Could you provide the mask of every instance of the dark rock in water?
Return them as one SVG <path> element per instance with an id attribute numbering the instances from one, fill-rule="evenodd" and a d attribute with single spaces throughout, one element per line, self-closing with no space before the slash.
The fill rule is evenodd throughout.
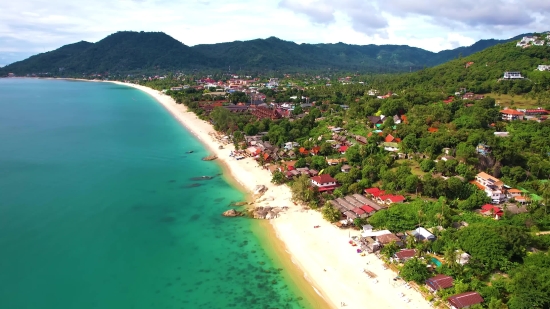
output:
<path id="1" fill-rule="evenodd" d="M 207 156 L 201 159 L 204 161 L 211 161 L 217 159 L 217 156 L 215 155 L 209 155 L 211 156 Z"/>
<path id="2" fill-rule="evenodd" d="M 200 217 L 200 215 L 196 214 L 194 215 L 192 215 L 189 219 L 189 221 L 195 221 L 199 219 Z"/>
<path id="3" fill-rule="evenodd" d="M 177 181 L 173 179 L 171 179 L 170 181 L 169 179 L 169 183 L 174 183 Z"/>
<path id="4" fill-rule="evenodd" d="M 183 189 L 193 188 L 198 187 L 203 185 L 199 183 L 191 183 L 193 184 L 183 185 L 179 187 Z"/>
<path id="5" fill-rule="evenodd" d="M 195 181 L 204 180 L 210 180 L 214 178 L 215 177 L 209 176 L 202 176 L 198 177 L 193 177 L 189 179 Z"/>
<path id="6" fill-rule="evenodd" d="M 230 210 L 224 212 L 222 215 L 226 217 L 236 217 L 241 215 L 242 214 L 234 209 L 230 209 Z"/>
<path id="7" fill-rule="evenodd" d="M 224 200 L 226 198 L 221 197 L 223 198 L 218 198 L 214 199 L 214 202 L 218 203 Z"/>
<path id="8" fill-rule="evenodd" d="M 166 223 L 170 223 L 176 221 L 176 218 L 175 217 L 167 216 L 166 216 L 162 218 L 161 217 L 160 221 Z"/>
<path id="9" fill-rule="evenodd" d="M 248 205 L 248 202 L 241 201 L 243 202 L 234 202 L 230 203 L 229 207 L 234 206 L 241 206 Z"/>

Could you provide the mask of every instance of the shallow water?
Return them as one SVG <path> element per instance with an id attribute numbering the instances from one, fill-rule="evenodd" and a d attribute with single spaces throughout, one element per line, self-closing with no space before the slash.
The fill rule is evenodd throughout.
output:
<path id="1" fill-rule="evenodd" d="M 113 84 L 29 79 L 0 79 L 0 274 L 1 308 L 106 308 L 310 308 L 296 287 L 282 276 L 279 261 L 274 261 L 260 244 L 261 240 L 251 232 L 255 221 L 242 218 L 223 218 L 220 214 L 233 202 L 243 200 L 243 194 L 231 186 L 219 174 L 223 172 L 216 163 L 200 161 L 207 153 L 203 146 L 185 130 L 153 99 L 138 90 Z M 200 176 L 213 176 L 209 180 Z"/>

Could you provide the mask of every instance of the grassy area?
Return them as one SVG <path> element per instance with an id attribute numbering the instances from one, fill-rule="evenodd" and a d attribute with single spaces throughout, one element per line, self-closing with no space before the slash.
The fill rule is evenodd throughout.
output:
<path id="1" fill-rule="evenodd" d="M 489 96 L 495 99 L 497 104 L 498 104 L 502 107 L 517 108 L 536 108 L 539 106 L 536 99 L 531 99 L 524 96 L 519 95 L 501 94 L 493 93 L 483 94 Z"/>
<path id="2" fill-rule="evenodd" d="M 396 160 L 394 164 L 397 166 L 397 165 L 401 166 L 402 165 L 408 165 L 411 169 L 411 173 L 420 177 L 421 177 L 426 173 L 421 170 L 418 162 L 414 160 L 402 159 L 398 160 Z M 394 170 L 398 168 L 396 167 L 395 167 Z"/>

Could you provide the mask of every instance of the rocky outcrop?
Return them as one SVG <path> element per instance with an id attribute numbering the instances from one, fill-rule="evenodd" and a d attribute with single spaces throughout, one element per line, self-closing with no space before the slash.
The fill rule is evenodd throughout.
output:
<path id="1" fill-rule="evenodd" d="M 211 155 L 207 156 L 201 159 L 204 161 L 211 161 L 217 159 L 217 156 L 215 155 Z"/>
<path id="2" fill-rule="evenodd" d="M 266 192 L 267 191 L 267 187 L 264 185 L 257 185 L 254 190 L 254 194 L 262 194 Z"/>
<path id="3" fill-rule="evenodd" d="M 242 213 L 235 210 L 235 209 L 232 209 L 225 211 L 222 215 L 226 217 L 234 217 L 241 216 L 242 214 Z"/>
<path id="4" fill-rule="evenodd" d="M 278 217 L 280 212 L 282 212 L 287 208 L 285 207 L 261 207 L 261 206 L 255 208 L 251 210 L 252 213 L 252 217 L 256 219 L 268 219 L 266 220 L 274 219 Z"/>

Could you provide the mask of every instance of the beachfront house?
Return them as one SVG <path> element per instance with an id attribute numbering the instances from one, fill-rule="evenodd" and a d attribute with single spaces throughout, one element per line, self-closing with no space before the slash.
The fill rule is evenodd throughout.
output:
<path id="1" fill-rule="evenodd" d="M 321 175 L 315 176 L 310 179 L 312 185 L 318 188 L 319 192 L 331 191 L 338 187 L 339 185 L 335 179 L 328 174 L 323 174 Z"/>
<path id="2" fill-rule="evenodd" d="M 416 249 L 401 249 L 399 252 L 395 253 L 393 257 L 392 258 L 393 261 L 396 261 L 400 263 L 405 263 L 406 261 L 415 257 L 417 252 Z"/>
<path id="3" fill-rule="evenodd" d="M 439 290 L 446 289 L 452 287 L 454 284 L 454 279 L 451 277 L 446 275 L 440 274 L 437 275 L 426 280 L 425 282 L 428 288 L 431 292 L 436 292 Z"/>
<path id="4" fill-rule="evenodd" d="M 481 304 L 479 303 L 485 302 L 484 301 L 480 294 L 476 292 L 464 292 L 466 293 L 462 293 L 451 296 L 448 299 L 449 307 L 452 309 L 457 309 L 468 308 L 476 304 Z"/>

